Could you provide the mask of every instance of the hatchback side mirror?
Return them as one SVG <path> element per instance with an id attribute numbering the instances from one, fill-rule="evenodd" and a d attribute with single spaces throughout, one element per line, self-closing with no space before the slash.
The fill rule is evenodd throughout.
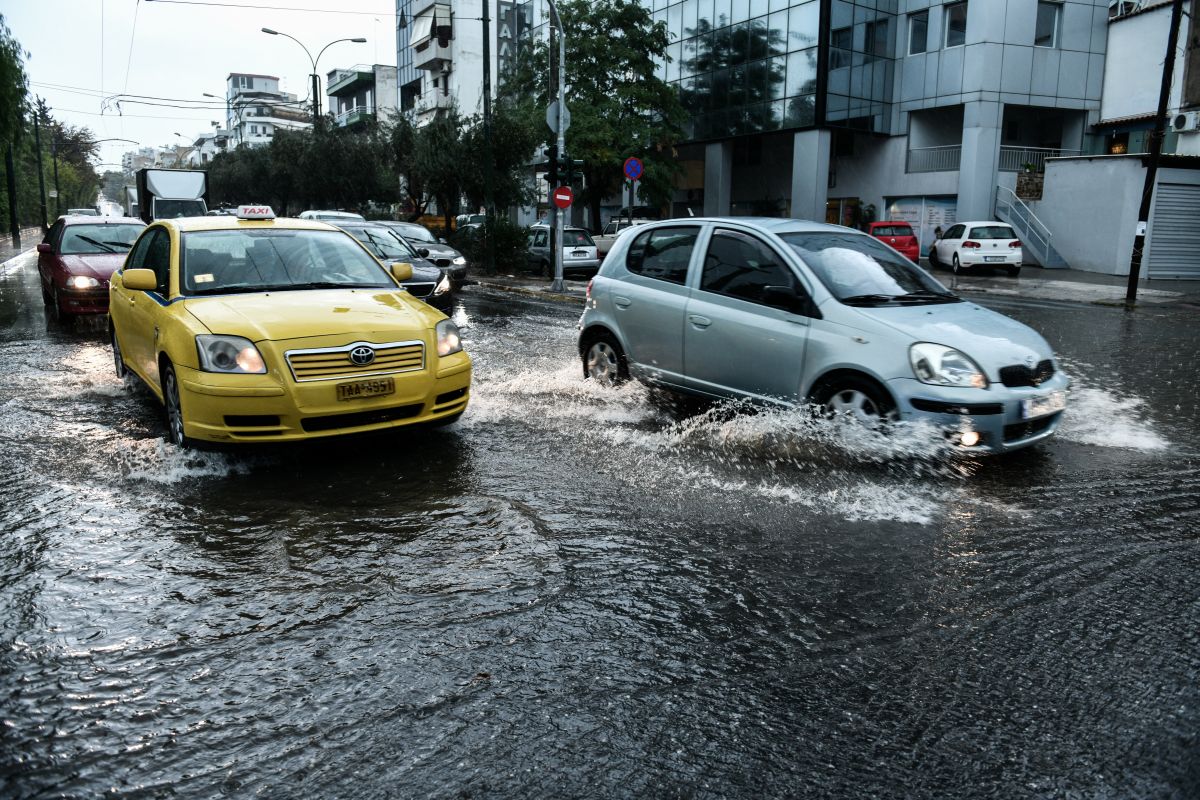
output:
<path id="1" fill-rule="evenodd" d="M 413 277 L 413 268 L 411 263 L 407 262 L 396 262 L 391 264 L 390 268 L 393 276 L 398 282 L 403 282 L 409 280 Z"/>
<path id="2" fill-rule="evenodd" d="M 50 244 L 46 242 L 42 242 L 37 244 L 36 248 L 38 253 L 53 253 L 52 248 Z"/>
<path id="3" fill-rule="evenodd" d="M 762 301 L 767 305 L 800 315 L 818 319 L 822 317 L 821 313 L 807 293 L 798 292 L 795 288 L 787 286 L 764 286 L 762 294 Z"/>

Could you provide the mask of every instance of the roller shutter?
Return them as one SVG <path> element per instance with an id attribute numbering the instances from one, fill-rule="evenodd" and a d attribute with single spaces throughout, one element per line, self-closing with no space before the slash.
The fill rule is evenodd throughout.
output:
<path id="1" fill-rule="evenodd" d="M 1152 279 L 1200 279 L 1200 185 L 1171 183 L 1160 183 L 1157 187 L 1152 217 L 1150 221 L 1146 260 L 1146 276 Z"/>

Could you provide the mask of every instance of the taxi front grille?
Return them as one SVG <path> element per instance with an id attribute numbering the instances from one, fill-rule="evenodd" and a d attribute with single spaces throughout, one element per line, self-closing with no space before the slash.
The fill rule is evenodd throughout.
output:
<path id="1" fill-rule="evenodd" d="M 294 379 L 298 382 L 364 377 L 420 370 L 425 366 L 424 344 L 418 340 L 380 344 L 358 342 L 341 347 L 286 351 L 285 356 Z M 365 360 L 365 350 L 371 351 L 372 358 L 366 363 L 359 363 Z"/>

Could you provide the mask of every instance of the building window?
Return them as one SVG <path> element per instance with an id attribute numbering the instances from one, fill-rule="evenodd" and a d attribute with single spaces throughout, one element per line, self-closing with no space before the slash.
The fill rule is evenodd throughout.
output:
<path id="1" fill-rule="evenodd" d="M 909 41 L 908 54 L 913 55 L 926 52 L 927 48 L 928 16 L 927 10 L 909 15 Z"/>
<path id="2" fill-rule="evenodd" d="M 864 49 L 867 55 L 866 61 L 876 60 L 887 56 L 888 28 L 888 19 L 880 19 L 875 21 L 866 22 Z"/>
<path id="3" fill-rule="evenodd" d="M 965 45 L 967 23 L 967 2 L 958 2 L 944 6 L 945 26 L 945 48 Z"/>
<path id="4" fill-rule="evenodd" d="M 1058 35 L 1062 10 L 1061 4 L 1056 2 L 1038 2 L 1034 45 L 1040 47 L 1054 48 L 1058 47 Z"/>
<path id="5" fill-rule="evenodd" d="M 852 28 L 844 27 L 831 30 L 830 37 L 830 68 L 834 69 L 851 66 L 852 35 Z"/>

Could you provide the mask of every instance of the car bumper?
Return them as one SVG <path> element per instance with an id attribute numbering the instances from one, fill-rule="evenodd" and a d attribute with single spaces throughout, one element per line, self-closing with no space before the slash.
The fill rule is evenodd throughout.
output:
<path id="1" fill-rule="evenodd" d="M 599 269 L 601 258 L 592 258 L 590 259 L 563 259 L 563 274 L 589 271 L 593 272 Z"/>
<path id="2" fill-rule="evenodd" d="M 985 390 L 961 389 L 924 384 L 914 379 L 898 379 L 891 381 L 889 387 L 898 403 L 900 416 L 905 420 L 929 422 L 945 430 L 960 444 L 962 434 L 972 430 L 980 435 L 979 443 L 970 447 L 959 445 L 966 452 L 999 453 L 1017 450 L 1036 444 L 1052 436 L 1061 422 L 1062 409 L 1025 417 L 1025 401 L 1061 392 L 1064 399 L 1069 383 L 1065 375 L 1059 373 L 1038 387 L 1010 387 L 994 384 Z"/>
<path id="3" fill-rule="evenodd" d="M 58 299 L 59 309 L 62 314 L 104 314 L 108 312 L 109 306 L 108 288 L 89 291 L 81 291 L 65 289 L 58 289 Z"/>
<path id="4" fill-rule="evenodd" d="M 267 375 L 219 375 L 177 366 L 186 436 L 200 441 L 229 444 L 304 441 L 434 422 L 461 414 L 468 404 L 472 369 L 469 357 L 463 352 L 439 359 L 434 367 L 386 376 L 395 379 L 395 394 L 346 401 L 337 399 L 337 385 L 353 379 L 335 379 L 297 383 L 288 376 Z"/>
<path id="5" fill-rule="evenodd" d="M 963 248 L 959 254 L 960 264 L 966 266 L 978 266 L 1001 267 L 1020 266 L 1024 260 L 1021 252 L 1007 254 L 1000 256 L 983 253 L 976 253 Z M 988 259 L 999 259 L 997 260 L 986 260 Z"/>

